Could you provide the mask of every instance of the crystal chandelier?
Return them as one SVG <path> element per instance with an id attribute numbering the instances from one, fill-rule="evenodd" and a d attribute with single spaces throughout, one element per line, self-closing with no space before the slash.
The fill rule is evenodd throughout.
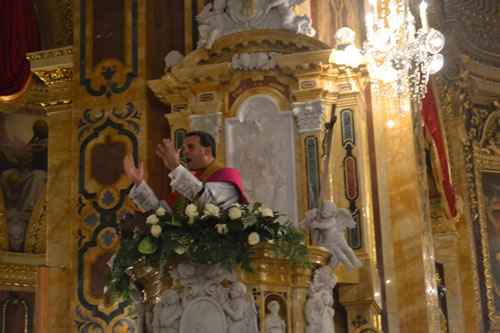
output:
<path id="1" fill-rule="evenodd" d="M 442 33 L 434 29 L 428 27 L 426 12 L 427 3 L 423 0 L 420 5 L 421 28 L 416 32 L 415 20 L 409 9 L 408 0 L 388 0 L 388 7 L 383 0 L 380 6 L 380 17 L 378 13 L 379 7 L 376 0 L 370 0 L 370 10 L 366 17 L 367 39 L 364 43 L 361 52 L 364 56 L 372 81 L 372 87 L 377 94 L 399 99 L 401 106 L 401 100 L 407 98 L 419 101 L 425 96 L 429 75 L 435 73 L 440 70 L 443 64 L 443 56 L 439 53 L 443 48 L 445 39 Z"/>

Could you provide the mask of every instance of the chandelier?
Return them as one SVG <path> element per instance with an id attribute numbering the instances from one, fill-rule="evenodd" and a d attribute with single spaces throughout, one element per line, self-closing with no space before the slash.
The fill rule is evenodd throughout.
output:
<path id="1" fill-rule="evenodd" d="M 423 0 L 420 5 L 421 28 L 416 31 L 414 18 L 409 8 L 408 0 L 391 0 L 382 2 L 379 8 L 376 0 L 370 0 L 370 9 L 366 17 L 367 39 L 364 43 L 361 52 L 364 56 L 372 81 L 372 87 L 377 94 L 399 99 L 401 106 L 401 100 L 407 98 L 419 101 L 425 96 L 429 75 L 438 72 L 443 65 L 443 56 L 439 53 L 443 48 L 445 40 L 444 35 L 440 32 L 428 27 L 426 10 L 428 4 Z"/>

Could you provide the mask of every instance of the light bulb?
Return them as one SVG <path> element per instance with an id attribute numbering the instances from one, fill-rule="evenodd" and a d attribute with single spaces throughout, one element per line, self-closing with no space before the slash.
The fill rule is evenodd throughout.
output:
<path id="1" fill-rule="evenodd" d="M 439 71 L 442 67 L 444 63 L 444 58 L 442 54 L 434 54 L 431 58 L 431 60 L 429 66 L 429 73 L 432 74 L 433 74 Z"/>
<path id="2" fill-rule="evenodd" d="M 335 54 L 335 60 L 334 62 L 339 65 L 344 65 L 346 64 L 348 59 L 347 58 L 346 54 L 344 50 L 337 50 Z"/>
<path id="3" fill-rule="evenodd" d="M 382 66 L 380 75 L 383 82 L 386 83 L 394 82 L 397 78 L 398 74 L 397 72 L 390 64 L 386 63 L 386 64 Z"/>
<path id="4" fill-rule="evenodd" d="M 377 29 L 374 33 L 373 41 L 375 48 L 380 50 L 383 51 L 387 51 L 389 48 L 391 44 L 391 32 L 386 28 L 380 28 L 382 29 Z"/>
<path id="5" fill-rule="evenodd" d="M 425 43 L 426 47 L 427 50 L 432 54 L 436 54 L 440 52 L 443 48 L 445 43 L 445 39 L 444 35 L 440 32 L 434 29 L 431 29 L 428 34 L 427 34 Z"/>
<path id="6" fill-rule="evenodd" d="M 360 65 L 361 61 L 361 55 L 359 49 L 358 49 L 353 45 L 348 45 L 344 51 L 346 57 L 346 61 L 348 65 L 354 68 L 356 68 Z"/>

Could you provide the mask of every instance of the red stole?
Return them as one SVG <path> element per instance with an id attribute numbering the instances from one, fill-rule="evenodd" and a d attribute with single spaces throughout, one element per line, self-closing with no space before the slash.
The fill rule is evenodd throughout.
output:
<path id="1" fill-rule="evenodd" d="M 234 184 L 238 189 L 240 193 L 239 199 L 239 203 L 243 204 L 247 204 L 248 202 L 244 194 L 241 180 L 241 176 L 238 170 L 231 168 L 226 168 L 216 161 L 214 161 L 204 170 L 195 172 L 194 176 L 199 179 L 204 183 L 213 182 L 228 182 Z M 174 209 L 174 204 L 177 198 L 181 196 L 180 192 L 174 191 L 168 195 L 165 199 L 171 209 Z"/>

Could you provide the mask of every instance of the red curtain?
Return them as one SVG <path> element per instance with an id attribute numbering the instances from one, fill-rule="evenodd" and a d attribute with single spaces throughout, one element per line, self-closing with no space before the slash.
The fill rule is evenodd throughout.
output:
<path id="1" fill-rule="evenodd" d="M 30 73 L 30 63 L 25 57 L 25 53 L 39 50 L 39 40 L 35 13 L 32 5 L 29 0 L 0 0 L 0 96 L 7 96 L 18 92 L 23 88 Z"/>
<path id="2" fill-rule="evenodd" d="M 443 192 L 446 199 L 451 217 L 455 217 L 457 213 L 456 210 L 456 203 L 449 175 L 446 151 L 445 150 L 440 126 L 440 122 L 434 96 L 432 91 L 432 87 L 429 81 L 427 89 L 428 91 L 425 97 L 422 101 L 422 116 L 424 124 L 433 141 L 436 153 L 438 157 L 439 163 L 437 172 L 440 174 L 437 179 L 441 184 L 437 184 Z"/>

